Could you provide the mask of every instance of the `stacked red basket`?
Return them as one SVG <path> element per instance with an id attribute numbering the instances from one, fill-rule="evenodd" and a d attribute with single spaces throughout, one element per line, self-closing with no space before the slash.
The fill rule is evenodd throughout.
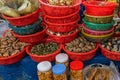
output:
<path id="1" fill-rule="evenodd" d="M 71 6 L 57 6 L 51 5 L 44 1 L 47 1 L 45 0 L 40 0 L 41 5 L 44 16 L 44 20 L 46 24 L 47 22 L 48 28 L 48 30 L 50 30 L 57 33 L 64 33 L 72 31 L 76 29 L 77 29 L 78 25 L 77 22 L 78 24 L 79 17 L 78 13 L 79 13 L 81 0 L 75 0 L 74 4 L 75 2 L 75 4 Z M 64 43 L 69 42 L 77 37 L 77 32 L 78 34 L 79 30 L 75 30 L 77 31 L 75 32 L 74 33 L 60 36 L 55 35 L 50 33 L 51 32 L 46 31 L 46 32 L 50 37 L 51 39 L 52 37 L 53 41 L 60 43 Z M 69 35 L 71 38 L 72 39 L 69 39 Z"/>

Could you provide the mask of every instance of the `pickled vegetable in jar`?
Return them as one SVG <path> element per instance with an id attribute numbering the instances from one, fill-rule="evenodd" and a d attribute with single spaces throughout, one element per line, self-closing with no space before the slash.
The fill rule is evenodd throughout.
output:
<path id="1" fill-rule="evenodd" d="M 48 61 L 42 61 L 44 62 L 40 62 L 37 66 L 38 72 L 38 76 L 39 80 L 53 80 L 53 78 L 52 69 L 51 71 L 52 66 L 50 62 Z"/>
<path id="2" fill-rule="evenodd" d="M 69 68 L 69 60 L 68 55 L 64 53 L 61 53 L 57 55 L 56 58 L 56 64 L 58 64 L 63 63 L 66 67 L 66 73 L 68 76 Z"/>
<path id="3" fill-rule="evenodd" d="M 67 80 L 67 77 L 65 71 L 66 73 L 66 66 L 63 64 L 57 64 L 53 66 L 52 70 L 53 74 L 53 78 L 55 78 L 52 80 Z"/>
<path id="4" fill-rule="evenodd" d="M 83 62 L 79 61 L 74 61 L 70 63 L 70 80 L 83 80 L 83 69 L 84 65 Z"/>

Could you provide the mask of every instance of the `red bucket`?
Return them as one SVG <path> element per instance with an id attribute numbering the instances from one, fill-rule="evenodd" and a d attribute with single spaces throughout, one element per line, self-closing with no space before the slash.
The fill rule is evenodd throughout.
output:
<path id="1" fill-rule="evenodd" d="M 51 61 L 55 60 L 55 56 L 60 53 L 62 49 L 62 45 L 61 44 L 57 45 L 59 46 L 59 49 L 56 51 L 50 54 L 44 55 L 39 55 L 39 56 L 31 53 L 31 48 L 35 45 L 32 45 L 26 48 L 27 54 L 31 57 L 33 61 L 37 62 L 46 61 Z M 51 42 L 53 40 L 47 39 L 45 41 L 44 39 L 41 43 Z"/>
<path id="2" fill-rule="evenodd" d="M 2 14 L 2 17 L 7 20 L 8 20 L 8 22 L 14 26 L 19 26 L 17 27 L 23 26 L 21 27 L 28 25 L 29 25 L 35 22 L 39 19 L 39 11 L 40 9 L 37 10 L 32 13 L 28 14 L 27 15 L 15 18 L 9 17 L 5 15 Z"/>
<path id="3" fill-rule="evenodd" d="M 98 44 L 96 44 L 96 48 L 88 52 L 82 53 L 77 53 L 71 52 L 65 49 L 65 45 L 63 46 L 63 50 L 69 55 L 70 59 L 75 60 L 86 61 L 92 59 L 95 55 L 98 48 Z"/>
<path id="4" fill-rule="evenodd" d="M 49 3 L 45 0 L 39 0 L 40 4 L 41 2 L 41 6 L 43 10 L 43 11 L 45 14 L 50 16 L 57 17 L 66 16 L 72 14 L 78 10 L 79 8 L 80 10 L 80 5 L 82 1 L 83 0 L 75 0 L 74 4 L 75 2 L 75 4 L 71 6 L 58 6 L 47 4 Z"/>
<path id="5" fill-rule="evenodd" d="M 86 1 L 82 3 L 85 5 L 86 10 L 86 14 L 94 16 L 103 16 L 112 15 L 116 6 L 117 6 L 117 3 L 113 2 L 97 1 Z M 103 3 L 106 5 L 103 6 L 101 6 L 103 5 L 99 6 L 100 2 L 102 5 Z"/>
<path id="6" fill-rule="evenodd" d="M 62 24 L 52 23 L 48 21 L 46 17 L 44 19 L 45 23 L 49 24 L 48 25 L 48 28 L 53 31 L 56 32 L 68 32 L 74 30 L 76 27 L 77 29 L 79 18 L 78 16 L 77 18 L 75 21 L 68 23 Z"/>

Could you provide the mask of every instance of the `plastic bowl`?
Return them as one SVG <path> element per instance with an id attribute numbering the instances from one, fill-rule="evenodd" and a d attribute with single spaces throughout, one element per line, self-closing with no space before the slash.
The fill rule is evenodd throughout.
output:
<path id="1" fill-rule="evenodd" d="M 112 23 L 102 24 L 98 24 L 89 22 L 88 23 L 84 17 L 83 21 L 87 28 L 91 29 L 92 30 L 103 31 L 108 30 L 112 28 L 115 22 L 114 21 L 113 19 L 111 22 Z"/>
<path id="2" fill-rule="evenodd" d="M 78 36 L 79 30 L 79 28 L 77 31 L 73 33 L 68 35 L 60 36 L 53 35 L 51 34 L 47 31 L 46 32 L 51 39 L 55 42 L 60 43 L 65 43 L 69 42 L 73 40 Z"/>
<path id="3" fill-rule="evenodd" d="M 117 6 L 117 3 L 115 2 L 99 1 L 86 1 L 82 3 L 84 4 L 86 9 L 86 13 L 89 15 L 96 16 L 105 16 L 112 15 L 116 6 Z M 102 3 L 103 4 L 104 3 L 106 5 L 103 6 L 102 4 L 101 6 L 98 4 Z"/>
<path id="4" fill-rule="evenodd" d="M 111 33 L 103 35 L 98 36 L 85 33 L 83 29 L 82 29 L 81 33 L 85 36 L 85 38 L 89 40 L 90 41 L 94 42 L 98 42 L 105 41 L 109 38 L 114 34 L 114 31 L 111 32 Z"/>
<path id="5" fill-rule="evenodd" d="M 41 40 L 45 38 L 46 34 L 45 34 L 47 29 L 47 25 L 43 23 L 44 27 L 45 27 L 43 31 L 38 32 L 34 34 L 28 35 L 24 35 L 24 36 L 16 34 L 15 32 L 12 32 L 13 35 L 21 41 L 23 42 L 34 43 L 40 42 Z"/>
<path id="6" fill-rule="evenodd" d="M 63 50 L 69 55 L 70 59 L 75 60 L 86 61 L 92 59 L 95 55 L 98 48 L 98 44 L 96 44 L 96 48 L 88 52 L 82 53 L 77 53 L 71 52 L 66 49 L 65 50 L 65 45 L 63 46 Z"/>
<path id="7" fill-rule="evenodd" d="M 57 45 L 59 46 L 59 49 L 53 53 L 45 55 L 39 55 L 39 56 L 31 53 L 31 48 L 35 45 L 32 45 L 26 48 L 27 55 L 28 54 L 31 58 L 32 60 L 36 62 L 47 61 L 51 61 L 55 60 L 55 56 L 60 53 L 62 49 L 62 45 L 61 44 Z M 48 40 L 43 40 L 41 43 L 51 42 L 53 40 L 46 39 Z"/>
<path id="8" fill-rule="evenodd" d="M 102 54 L 107 58 L 111 60 L 118 61 L 120 61 L 120 53 L 114 52 L 112 52 L 102 47 L 100 43 L 99 45 L 101 49 Z"/>
<path id="9" fill-rule="evenodd" d="M 5 15 L 2 14 L 2 17 L 7 20 L 8 20 L 8 22 L 14 26 L 19 26 L 19 27 L 23 26 L 21 27 L 28 25 L 29 25 L 35 22 L 39 19 L 39 9 L 33 12 L 34 13 L 27 14 L 27 15 L 15 18 L 9 17 Z"/>
<path id="10" fill-rule="evenodd" d="M 75 4 L 71 6 L 58 6 L 47 4 L 49 3 L 45 0 L 39 0 L 39 1 L 41 4 L 42 9 L 44 14 L 51 16 L 56 17 L 66 16 L 72 14 L 78 10 L 79 8 L 80 10 L 80 5 L 82 1 L 83 0 L 75 0 Z"/>
<path id="11" fill-rule="evenodd" d="M 32 24 L 25 27 L 24 26 L 22 27 L 13 26 L 10 24 L 7 26 L 10 28 L 17 34 L 22 35 L 26 35 L 33 34 L 37 32 L 41 29 L 40 24 L 42 21 L 42 17 L 40 20 Z"/>
<path id="12" fill-rule="evenodd" d="M 46 24 L 47 23 L 49 29 L 55 32 L 68 32 L 74 30 L 76 27 L 77 29 L 79 19 L 79 15 L 76 20 L 72 22 L 68 23 L 61 24 L 53 23 L 49 22 L 45 16 L 44 20 Z"/>
<path id="13" fill-rule="evenodd" d="M 102 31 L 97 31 L 88 29 L 84 24 L 83 26 L 82 26 L 85 33 L 92 35 L 96 35 L 97 36 L 109 34 L 113 32 L 114 30 L 114 25 L 110 30 Z"/>
<path id="14" fill-rule="evenodd" d="M 14 55 L 10 56 L 6 58 L 4 58 L 0 57 L 0 65 L 8 65 L 13 64 L 18 62 L 24 58 L 26 54 L 26 48 L 23 49 L 23 50 L 18 53 L 17 53 Z M 3 33 L 2 37 L 6 36 L 4 35 L 9 31 L 7 30 L 4 32 Z"/>
<path id="15" fill-rule="evenodd" d="M 45 15 L 48 21 L 52 23 L 62 24 L 66 23 L 64 24 L 72 22 L 78 19 L 78 16 L 79 10 L 74 13 L 66 16 L 57 17 L 54 17 L 46 15 Z"/>
<path id="16" fill-rule="evenodd" d="M 97 23 L 103 24 L 104 23 L 110 23 L 113 19 L 114 15 L 112 14 L 113 15 L 103 16 L 92 16 L 85 13 L 87 12 L 84 12 L 85 17 L 88 22 Z"/>
<path id="17" fill-rule="evenodd" d="M 0 65 L 8 65 L 13 64 L 18 62 L 24 58 L 26 54 L 26 49 L 25 47 L 22 51 L 14 55 L 10 56 L 6 58 L 0 58 Z"/>

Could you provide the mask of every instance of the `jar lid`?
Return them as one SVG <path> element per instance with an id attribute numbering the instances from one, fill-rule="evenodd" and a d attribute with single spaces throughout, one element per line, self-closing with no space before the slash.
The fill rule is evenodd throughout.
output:
<path id="1" fill-rule="evenodd" d="M 40 62 L 37 66 L 38 71 L 43 72 L 49 71 L 52 67 L 51 63 L 48 61 L 42 61 L 44 62 Z"/>
<path id="2" fill-rule="evenodd" d="M 52 70 L 53 74 L 60 75 L 58 74 L 62 74 L 66 72 L 66 66 L 63 64 L 57 64 L 53 66 Z"/>
<path id="3" fill-rule="evenodd" d="M 84 65 L 83 62 L 79 61 L 74 61 L 70 63 L 70 68 L 73 70 L 79 70 L 83 69 Z"/>
<path id="4" fill-rule="evenodd" d="M 68 59 L 68 55 L 64 53 L 61 53 L 56 56 L 56 61 L 60 63 L 63 63 L 67 61 Z"/>

